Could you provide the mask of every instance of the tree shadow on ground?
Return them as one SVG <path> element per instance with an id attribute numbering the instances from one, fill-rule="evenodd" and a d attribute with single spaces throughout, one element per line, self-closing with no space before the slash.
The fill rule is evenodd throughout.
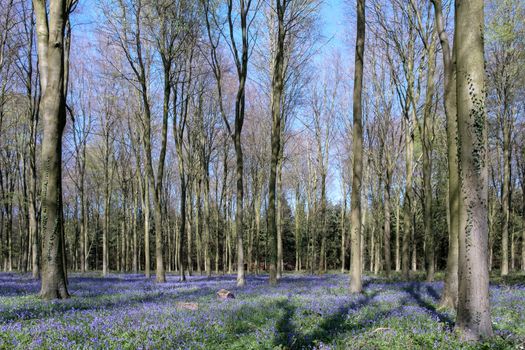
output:
<path id="1" fill-rule="evenodd" d="M 403 289 L 415 302 L 419 306 L 423 308 L 428 311 L 430 315 L 437 318 L 440 322 L 445 324 L 447 328 L 452 329 L 455 324 L 453 320 L 446 314 L 438 311 L 435 305 L 427 300 L 422 296 L 422 285 L 419 283 L 412 283 Z M 436 302 L 439 300 L 439 295 L 431 285 L 427 285 L 426 290 L 429 296 Z"/>
<path id="2" fill-rule="evenodd" d="M 312 332 L 302 333 L 294 326 L 293 321 L 296 309 L 290 299 L 279 301 L 277 305 L 285 312 L 277 322 L 276 327 L 277 333 L 273 342 L 273 346 L 281 346 L 287 349 L 305 349 L 313 348 L 321 342 L 330 344 L 343 333 L 351 333 L 368 330 L 377 326 L 377 320 L 388 318 L 407 305 L 416 305 L 427 311 L 431 316 L 436 318 L 449 329 L 453 329 L 455 323 L 447 314 L 439 312 L 433 302 L 439 301 L 439 294 L 432 286 L 414 282 L 400 289 L 408 294 L 401 300 L 399 306 L 386 310 L 379 309 L 362 322 L 348 322 L 349 311 L 356 315 L 363 308 L 374 303 L 374 297 L 381 292 L 375 290 L 361 296 L 357 299 L 341 307 L 334 313 L 323 319 Z M 374 282 L 367 280 L 364 284 L 368 286 Z M 429 296 L 433 301 L 428 300 L 425 295 Z"/>
<path id="3" fill-rule="evenodd" d="M 76 297 L 74 295 L 68 299 L 58 301 L 42 301 L 30 304 L 23 304 L 19 307 L 10 308 L 0 313 L 0 322 L 17 321 L 35 319 L 45 319 L 59 316 L 72 310 L 81 311 L 114 310 L 125 307 L 131 307 L 151 303 L 173 303 L 181 301 L 185 301 L 189 298 L 194 300 L 206 295 L 213 295 L 215 291 L 210 288 L 204 287 L 197 290 L 179 290 L 175 293 L 167 293 L 161 290 L 149 290 L 144 293 L 131 294 L 129 295 L 124 294 L 114 299 L 105 299 L 100 297 L 109 296 L 115 296 L 115 294 L 109 293 L 101 295 L 91 295 Z M 52 308 L 48 307 L 52 303 Z"/>
<path id="4" fill-rule="evenodd" d="M 350 310 L 357 311 L 370 304 L 378 292 L 375 291 L 371 293 L 362 295 L 357 299 L 339 308 L 337 312 L 322 320 L 320 324 L 311 332 L 304 334 L 297 330 L 293 324 L 293 319 L 296 309 L 291 303 L 289 299 L 279 302 L 278 305 L 284 310 L 284 314 L 278 321 L 276 325 L 277 334 L 273 342 L 275 346 L 283 346 L 289 349 L 297 349 L 312 348 L 320 342 L 329 342 L 336 338 L 339 334 L 347 332 L 369 328 L 373 326 L 372 324 L 354 324 L 346 322 Z M 386 316 L 394 310 L 390 310 L 385 312 L 378 312 L 376 316 Z"/>

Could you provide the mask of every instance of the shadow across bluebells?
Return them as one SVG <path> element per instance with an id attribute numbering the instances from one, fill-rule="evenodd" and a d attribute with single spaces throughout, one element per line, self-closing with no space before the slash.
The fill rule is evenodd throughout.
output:
<path id="1" fill-rule="evenodd" d="M 423 297 L 422 286 L 420 283 L 411 283 L 406 287 L 402 289 L 410 295 L 412 300 L 416 302 L 417 305 L 427 310 L 432 316 L 437 318 L 440 322 L 444 324 L 451 330 L 454 328 L 455 322 L 446 314 L 438 311 L 435 305 L 439 300 L 439 295 L 432 286 L 427 285 L 426 290 L 428 294 L 433 299 L 431 303 Z"/>
<path id="2" fill-rule="evenodd" d="M 382 349 L 425 348 L 471 349 L 460 342 L 453 331 L 453 312 L 437 309 L 443 282 L 394 281 L 365 276 L 363 280 L 364 294 L 350 295 L 348 291 L 349 276 L 340 274 L 313 275 L 285 274 L 276 287 L 269 287 L 267 275 L 248 275 L 246 287 L 236 287 L 236 275 L 204 276 L 188 276 L 187 282 L 179 282 L 176 274 L 167 274 L 167 283 L 159 284 L 138 274 L 113 274 L 106 278 L 89 275 L 72 274 L 69 280 L 73 298 L 57 301 L 43 301 L 37 297 L 39 283 L 26 275 L 0 273 L 0 349 L 57 348 L 77 349 L 90 348 L 118 349 L 131 348 L 153 349 L 162 348 L 214 349 Z M 505 349 L 520 343 L 525 337 L 525 289 L 519 285 L 509 286 L 491 286 L 491 301 L 495 331 L 500 337 L 495 340 L 490 348 Z M 235 299 L 217 301 L 215 293 L 223 287 L 235 293 Z M 192 303 L 199 307 L 190 310 L 178 307 L 178 302 Z"/>
<path id="3" fill-rule="evenodd" d="M 296 309 L 291 303 L 289 298 L 284 301 L 280 301 L 276 304 L 284 310 L 283 316 L 278 321 L 276 327 L 276 336 L 273 342 L 274 346 L 283 346 L 290 349 L 295 349 L 312 348 L 321 343 L 330 343 L 342 333 L 361 330 L 370 327 L 370 324 L 361 323 L 359 324 L 348 323 L 347 321 L 350 314 L 359 313 L 360 309 L 370 304 L 374 298 L 378 294 L 377 290 L 367 294 L 359 295 L 357 299 L 342 306 L 340 306 L 336 312 L 323 318 L 317 327 L 311 332 L 304 334 L 297 330 L 293 323 L 294 313 Z M 388 312 L 381 312 L 379 316 L 384 316 Z"/>

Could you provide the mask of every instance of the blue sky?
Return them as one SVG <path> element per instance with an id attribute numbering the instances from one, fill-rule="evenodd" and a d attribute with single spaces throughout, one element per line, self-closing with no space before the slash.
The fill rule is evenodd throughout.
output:
<path id="1" fill-rule="evenodd" d="M 355 6 L 355 0 L 324 0 L 320 8 L 320 17 L 321 33 L 323 37 L 322 41 L 329 41 L 326 43 L 322 43 L 322 48 L 315 60 L 322 63 L 336 51 L 337 51 L 343 61 L 345 61 L 345 65 L 353 66 L 353 53 L 355 25 L 355 19 L 353 7 Z M 73 16 L 72 22 L 74 26 L 73 30 L 74 42 L 86 51 L 89 48 L 85 46 L 92 38 L 97 25 L 97 19 L 99 11 L 99 0 L 80 0 L 79 4 Z M 329 181 L 327 191 L 328 196 L 332 202 L 338 202 L 341 198 L 341 190 L 339 173 L 336 165 L 337 161 L 334 156 L 332 156 L 330 168 Z"/>

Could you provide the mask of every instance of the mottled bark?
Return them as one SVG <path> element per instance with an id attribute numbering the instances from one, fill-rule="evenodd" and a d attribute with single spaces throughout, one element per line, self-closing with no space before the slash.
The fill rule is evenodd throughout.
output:
<path id="1" fill-rule="evenodd" d="M 473 340 L 489 337 L 493 334 L 490 312 L 488 258 L 487 254 L 488 228 L 487 215 L 488 217 L 487 126 L 485 104 L 485 75 L 483 35 L 484 27 L 484 0 L 460 0 L 455 3 L 455 34 L 457 49 L 457 100 L 458 140 L 460 193 L 459 266 L 458 276 L 459 284 L 459 294 L 456 326 L 464 339 Z"/>
<path id="2" fill-rule="evenodd" d="M 365 0 L 357 0 L 357 27 L 356 42 L 354 83 L 353 104 L 353 162 L 351 204 L 351 270 L 350 293 L 360 293 L 362 290 L 362 279 L 361 275 L 362 271 L 360 254 L 361 248 L 361 201 L 363 142 L 362 107 L 362 93 L 363 75 L 365 32 Z"/>
<path id="3" fill-rule="evenodd" d="M 40 109 L 42 113 L 43 127 L 42 156 L 42 212 L 41 216 L 43 245 L 42 256 L 41 288 L 40 295 L 45 299 L 67 298 L 69 294 L 67 289 L 66 268 L 65 262 L 63 213 L 62 208 L 62 136 L 66 121 L 66 95 L 65 87 L 66 75 L 64 63 L 66 59 L 66 30 L 68 18 L 68 11 L 65 0 L 51 0 L 49 7 L 49 18 L 46 9 L 46 4 L 44 0 L 33 0 L 37 25 L 38 45 L 38 54 L 40 63 L 40 81 L 43 95 Z"/>
<path id="4" fill-rule="evenodd" d="M 279 242 L 276 212 L 276 199 L 277 173 L 278 169 L 281 144 L 281 121 L 282 117 L 281 108 L 282 97 L 284 86 L 284 77 L 283 73 L 285 36 L 284 19 L 287 2 L 286 0 L 276 0 L 277 26 L 276 50 L 273 63 L 272 80 L 272 103 L 271 108 L 272 116 L 271 153 L 269 188 L 268 223 L 268 233 L 271 239 L 270 246 L 270 285 L 276 285 L 279 272 Z"/>

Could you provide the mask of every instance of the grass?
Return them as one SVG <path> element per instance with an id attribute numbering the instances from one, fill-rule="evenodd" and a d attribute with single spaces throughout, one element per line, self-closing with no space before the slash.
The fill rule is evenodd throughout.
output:
<path id="1" fill-rule="evenodd" d="M 235 276 L 229 275 L 210 277 L 194 276 L 184 283 L 177 282 L 177 276 L 168 276 L 166 284 L 158 285 L 140 275 L 116 274 L 103 278 L 92 275 L 72 274 L 68 283 L 72 298 L 61 301 L 42 301 L 37 296 L 39 284 L 26 275 L 1 273 L 0 278 L 0 349 L 389 349 L 523 349 L 525 338 L 525 275 L 513 275 L 502 279 L 495 276 L 491 289 L 492 316 L 495 333 L 493 338 L 479 344 L 462 343 L 454 329 L 454 311 L 439 309 L 438 304 L 443 285 L 442 281 L 426 283 L 418 275 L 408 282 L 396 275 L 388 280 L 382 277 L 365 277 L 363 295 L 348 295 L 349 276 L 341 274 L 313 275 L 286 274 L 277 287 L 268 287 L 267 276 L 248 276 L 246 288 L 235 288 Z M 230 289 L 237 298 L 223 301 L 216 300 L 215 293 L 222 288 Z M 180 307 L 181 303 L 198 303 L 197 311 Z"/>

